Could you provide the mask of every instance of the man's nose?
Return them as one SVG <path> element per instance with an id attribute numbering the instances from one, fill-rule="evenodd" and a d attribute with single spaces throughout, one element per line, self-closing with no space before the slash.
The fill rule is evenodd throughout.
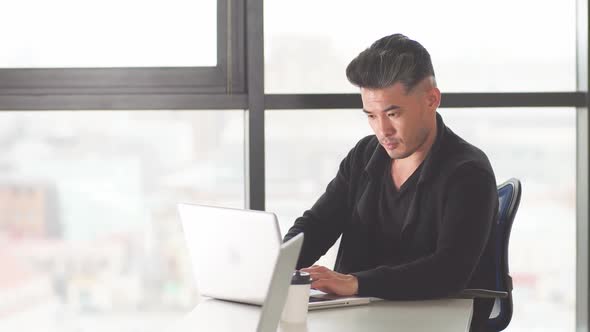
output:
<path id="1" fill-rule="evenodd" d="M 387 117 L 379 117 L 378 122 L 378 129 L 379 133 L 383 136 L 390 136 L 394 134 L 395 134 L 395 129 L 392 125 Z"/>

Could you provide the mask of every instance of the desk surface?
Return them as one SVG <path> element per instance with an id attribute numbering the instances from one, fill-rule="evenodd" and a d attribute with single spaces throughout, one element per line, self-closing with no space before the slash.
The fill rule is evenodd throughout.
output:
<path id="1" fill-rule="evenodd" d="M 468 331 L 471 318 L 473 301 L 468 299 L 445 299 L 425 301 L 381 301 L 361 306 L 317 310 L 308 312 L 307 325 L 300 325 L 280 323 L 278 331 L 283 332 L 320 332 L 373 331 L 377 332 L 408 331 L 436 331 L 445 332 Z M 255 331 L 261 311 L 260 307 L 208 299 L 203 301 L 190 313 L 170 330 L 176 332 L 209 331 Z"/>

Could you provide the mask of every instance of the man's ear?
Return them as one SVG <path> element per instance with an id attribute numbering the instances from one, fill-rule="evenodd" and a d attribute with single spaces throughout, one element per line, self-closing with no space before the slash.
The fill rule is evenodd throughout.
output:
<path id="1" fill-rule="evenodd" d="M 440 105 L 441 99 L 441 94 L 440 90 L 436 87 L 432 87 L 427 93 L 426 97 L 426 101 L 428 109 L 432 110 L 436 110 Z"/>

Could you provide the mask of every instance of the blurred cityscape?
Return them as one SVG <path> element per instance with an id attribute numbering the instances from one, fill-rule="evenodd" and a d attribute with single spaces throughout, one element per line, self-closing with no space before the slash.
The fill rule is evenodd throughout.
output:
<path id="1" fill-rule="evenodd" d="M 0 331 L 98 331 L 106 327 L 120 331 L 160 331 L 179 315 L 189 311 L 196 303 L 197 293 L 176 213 L 176 203 L 183 201 L 243 207 L 243 111 L 217 111 L 181 112 L 160 111 L 156 112 L 28 112 L 0 113 L 0 145 L 4 153 L 0 160 L 0 249 Z"/>
<path id="2" fill-rule="evenodd" d="M 507 331 L 573 331 L 575 324 L 575 261 L 576 257 L 575 180 L 575 109 L 553 108 L 544 109 L 516 108 L 512 109 L 440 109 L 443 119 L 452 130 L 486 152 L 494 168 L 498 184 L 512 177 L 520 178 L 523 188 L 522 200 L 512 230 L 510 242 L 510 269 L 514 282 L 514 317 Z M 278 212 L 282 231 L 286 232 L 295 219 L 313 204 L 336 173 L 340 161 L 359 138 L 370 132 L 364 114 L 357 110 L 299 110 L 267 113 L 267 210 Z M 330 267 L 334 265 L 337 244 L 319 262 Z M 302 126 L 306 126 L 306 136 L 301 136 L 296 133 Z M 538 316 L 552 316 L 550 321 L 539 321 Z M 284 173 L 287 164 L 289 171 Z"/>
<path id="3" fill-rule="evenodd" d="M 197 300 L 197 292 L 175 208 L 179 201 L 243 207 L 243 111 L 131 112 L 31 112 L 0 113 L 0 143 L 4 152 L 0 162 L 3 175 L 0 185 L 0 330 L 16 329 L 24 331 L 97 331 L 99 327 L 111 326 L 118 331 L 159 331 L 193 307 Z M 512 233 L 510 257 L 515 286 L 515 316 L 510 331 L 560 331 L 573 329 L 575 302 L 575 115 L 574 109 L 446 109 L 440 111 L 450 128 L 486 151 L 492 162 L 499 182 L 517 176 L 523 183 L 523 198 Z M 298 215 L 311 206 L 334 175 L 341 159 L 359 138 L 370 133 L 364 116 L 359 110 L 267 111 L 267 210 L 277 212 L 283 233 Z M 538 327 L 537 316 L 550 313 L 556 326 L 546 323 Z M 331 251 L 321 262 L 331 267 L 336 252 Z M 338 126 L 325 126 L 336 121 Z"/>

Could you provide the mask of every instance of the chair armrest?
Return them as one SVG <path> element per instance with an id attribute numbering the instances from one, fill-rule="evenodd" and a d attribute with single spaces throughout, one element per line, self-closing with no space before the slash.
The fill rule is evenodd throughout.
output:
<path id="1" fill-rule="evenodd" d="M 455 295 L 449 296 L 451 298 L 471 299 L 478 298 L 508 298 L 508 292 L 502 291 L 497 291 L 485 289 L 464 289 L 464 290 Z"/>

